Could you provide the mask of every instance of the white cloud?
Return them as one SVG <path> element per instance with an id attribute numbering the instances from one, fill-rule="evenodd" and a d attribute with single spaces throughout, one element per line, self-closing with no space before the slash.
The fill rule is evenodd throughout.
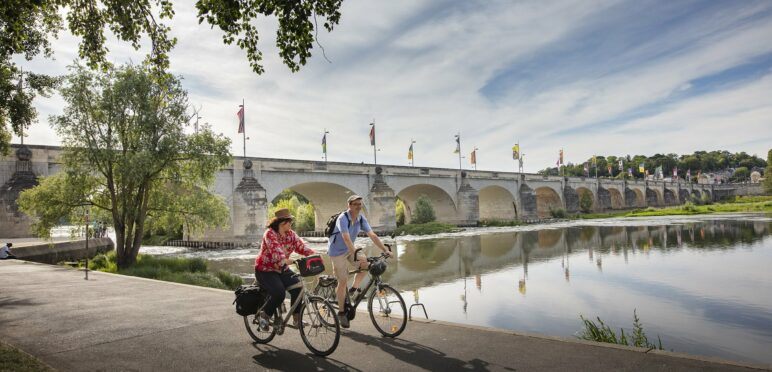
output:
<path id="1" fill-rule="evenodd" d="M 259 22 L 266 73 L 260 77 L 251 72 L 244 50 L 223 44 L 220 31 L 198 24 L 191 4 L 175 4 L 177 13 L 171 29 L 180 42 L 171 55 L 172 71 L 183 76 L 193 106 L 203 105 L 202 118 L 233 139 L 233 154 L 241 155 L 241 137 L 236 134 L 236 111 L 243 97 L 246 101 L 249 156 L 320 159 L 322 129 L 327 128 L 330 161 L 372 162 L 372 150 L 367 139 L 368 123 L 374 118 L 378 127 L 379 163 L 407 164 L 406 154 L 410 139 L 415 139 L 416 164 L 421 166 L 458 167 L 452 134 L 461 131 L 465 156 L 476 144 L 480 169 L 513 170 L 510 148 L 519 138 L 526 156 L 526 170 L 535 171 L 554 164 L 560 146 L 566 149 L 567 160 L 580 162 L 594 153 L 613 154 L 695 151 L 702 148 L 764 153 L 769 144 L 759 140 L 759 133 L 770 132 L 763 118 L 770 118 L 772 86 L 769 77 L 736 85 L 718 92 L 669 101 L 678 94 L 687 95 L 695 90 L 693 80 L 732 68 L 772 52 L 767 36 L 772 34 L 772 20 L 740 21 L 768 4 L 751 3 L 742 8 L 731 7 L 714 18 L 693 20 L 674 31 L 655 34 L 644 43 L 619 47 L 619 63 L 624 66 L 599 75 L 572 74 L 571 69 L 554 72 L 571 78 L 543 89 L 511 86 L 493 101 L 479 93 L 493 77 L 521 61 L 548 50 L 596 20 L 601 13 L 625 8 L 625 3 L 598 1 L 577 3 L 569 1 L 513 3 L 509 1 L 445 4 L 428 1 L 392 2 L 345 2 L 341 22 L 332 33 L 318 32 L 331 63 L 326 62 L 317 47 L 309 64 L 293 75 L 281 62 L 273 42 L 277 22 L 271 19 Z M 62 74 L 76 52 L 76 39 L 64 34 L 55 45 L 58 60 L 35 61 L 26 65 L 36 70 Z M 61 113 L 63 102 L 57 98 L 36 100 L 42 123 L 31 128 L 29 143 L 57 144 L 55 135 L 45 124 L 47 115 Z M 123 43 L 111 43 L 113 62 L 142 61 L 143 55 Z M 665 100 L 669 104 L 653 116 L 619 121 L 621 114 Z M 578 129 L 569 136 L 557 136 L 557 132 L 601 122 L 616 123 L 608 129 Z M 666 49 L 670 52 L 650 61 L 645 57 Z M 594 71 L 604 71 L 604 60 L 597 60 Z M 736 131 L 737 125 L 750 130 Z"/>

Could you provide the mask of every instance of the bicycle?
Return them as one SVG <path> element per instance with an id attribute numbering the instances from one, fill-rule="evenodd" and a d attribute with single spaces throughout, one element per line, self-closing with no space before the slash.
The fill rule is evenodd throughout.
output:
<path id="1" fill-rule="evenodd" d="M 255 313 L 243 316 L 247 331 L 254 341 L 261 344 L 268 344 L 277 334 L 282 335 L 286 327 L 295 328 L 288 323 L 295 309 L 301 305 L 300 317 L 297 327 L 304 343 L 315 355 L 326 356 L 334 352 L 338 345 L 340 336 L 340 325 L 335 310 L 329 302 L 322 297 L 311 295 L 305 290 L 304 282 L 301 280 L 286 290 L 301 288 L 301 292 L 296 302 L 292 304 L 289 310 L 285 310 L 285 304 L 281 303 L 277 309 L 266 330 L 260 327 L 260 313 L 266 305 L 267 299 L 271 297 L 266 294 L 266 300 L 260 305 Z M 301 276 L 295 273 L 295 277 Z M 283 313 L 287 313 L 283 319 Z"/>
<path id="2" fill-rule="evenodd" d="M 367 257 L 368 268 L 349 271 L 349 275 L 353 275 L 365 270 L 369 272 L 371 279 L 366 286 L 352 301 L 350 292 L 346 290 L 345 305 L 346 314 L 349 320 L 353 320 L 356 314 L 356 310 L 361 302 L 368 297 L 367 306 L 371 321 L 375 327 L 384 337 L 396 337 L 404 331 L 407 323 L 407 314 L 405 302 L 399 292 L 381 280 L 381 275 L 387 269 L 386 254 L 382 253 L 378 256 Z M 333 276 L 323 275 L 318 278 L 316 287 L 312 290 L 312 294 L 328 300 L 337 312 L 338 307 L 336 295 L 337 279 Z M 361 250 L 361 248 L 355 251 L 355 256 Z M 386 245 L 391 252 L 391 246 L 386 244 Z"/>

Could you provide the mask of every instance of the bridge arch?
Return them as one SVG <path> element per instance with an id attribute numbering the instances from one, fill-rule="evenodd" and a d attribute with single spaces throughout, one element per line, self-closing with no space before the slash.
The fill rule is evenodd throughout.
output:
<path id="1" fill-rule="evenodd" d="M 659 190 L 655 188 L 648 188 L 647 186 L 646 191 L 646 201 L 648 205 L 653 206 L 659 206 L 663 204 L 662 201 L 663 199 L 661 194 Z"/>
<path id="2" fill-rule="evenodd" d="M 430 200 L 434 209 L 437 221 L 451 223 L 457 218 L 457 209 L 452 197 L 440 187 L 428 184 L 417 184 L 406 187 L 397 193 L 395 196 L 402 200 L 405 206 L 405 223 L 410 223 L 417 199 L 422 195 L 426 195 Z"/>
<path id="3" fill-rule="evenodd" d="M 515 200 L 510 191 L 500 186 L 492 185 L 480 189 L 478 193 L 479 203 L 479 215 L 481 220 L 513 220 L 517 217 L 516 213 Z"/>
<path id="4" fill-rule="evenodd" d="M 347 201 L 348 197 L 355 194 L 352 190 L 338 184 L 326 182 L 307 182 L 294 185 L 287 188 L 302 195 L 314 206 L 315 216 L 315 231 L 322 231 L 327 220 L 331 215 L 341 212 L 347 208 Z M 363 212 L 367 217 L 367 201 L 364 199 Z M 272 197 L 274 198 L 279 194 L 278 193 Z"/>
<path id="5" fill-rule="evenodd" d="M 699 199 L 701 199 L 702 195 L 700 191 L 701 190 L 695 189 L 694 188 L 691 192 L 691 194 L 694 198 Z"/>
<path id="6" fill-rule="evenodd" d="M 674 191 L 671 190 L 667 188 L 664 188 L 664 196 L 663 194 L 664 200 L 664 204 L 667 205 L 674 205 L 678 204 L 678 199 Z"/>
<path id="7" fill-rule="evenodd" d="M 711 201 L 713 200 L 712 197 L 711 191 L 707 189 L 703 189 L 703 193 L 707 198 L 707 199 Z"/>
<path id="8" fill-rule="evenodd" d="M 551 217 L 551 211 L 554 210 L 561 209 L 562 207 L 561 199 L 557 192 L 551 187 L 542 186 L 535 189 L 534 191 L 536 202 L 536 210 L 538 218 L 547 218 Z"/>
<path id="9" fill-rule="evenodd" d="M 681 203 L 684 203 L 689 200 L 690 194 L 690 193 L 688 189 L 680 189 L 678 193 L 679 194 L 679 198 Z"/>
<path id="10" fill-rule="evenodd" d="M 615 187 L 608 187 L 607 189 L 610 195 L 610 203 L 611 209 L 622 209 L 625 207 L 624 200 L 623 196 L 619 189 Z"/>
<path id="11" fill-rule="evenodd" d="M 636 188 L 627 188 L 625 191 L 625 200 L 628 207 L 641 207 L 645 206 L 645 201 L 643 193 L 640 189 Z"/>

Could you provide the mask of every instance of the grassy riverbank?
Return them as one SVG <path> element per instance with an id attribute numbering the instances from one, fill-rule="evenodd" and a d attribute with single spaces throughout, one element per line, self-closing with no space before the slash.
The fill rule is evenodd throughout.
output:
<path id="1" fill-rule="evenodd" d="M 581 219 L 590 219 L 620 217 L 640 217 L 657 216 L 680 215 L 698 215 L 696 214 L 755 212 L 772 213 L 772 196 L 741 196 L 732 201 L 718 203 L 705 205 L 696 205 L 689 202 L 681 206 L 665 208 L 649 208 L 630 211 L 599 213 L 580 214 L 575 217 Z"/>
<path id="2" fill-rule="evenodd" d="M 0 342 L 0 367 L 0 371 L 32 372 L 54 371 L 52 369 L 34 357 L 7 344 L 1 341 Z"/>
<path id="3" fill-rule="evenodd" d="M 120 274 L 200 286 L 223 289 L 234 289 L 244 283 L 240 277 L 221 270 L 214 272 L 209 272 L 206 262 L 200 258 L 162 257 L 147 255 L 138 255 L 136 264 L 130 268 L 119 270 L 117 267 L 115 250 L 105 254 L 97 256 L 89 262 L 89 269 Z"/>

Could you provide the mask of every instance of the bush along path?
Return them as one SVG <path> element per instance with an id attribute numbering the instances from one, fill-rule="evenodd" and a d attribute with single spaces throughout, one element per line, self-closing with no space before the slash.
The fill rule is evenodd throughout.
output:
<path id="1" fill-rule="evenodd" d="M 89 269 L 112 273 L 186 284 L 222 289 L 235 289 L 244 283 L 239 276 L 220 270 L 209 273 L 206 261 L 200 258 L 162 257 L 147 255 L 138 255 L 137 262 L 131 267 L 118 270 L 115 251 L 102 254 L 89 261 Z"/>

